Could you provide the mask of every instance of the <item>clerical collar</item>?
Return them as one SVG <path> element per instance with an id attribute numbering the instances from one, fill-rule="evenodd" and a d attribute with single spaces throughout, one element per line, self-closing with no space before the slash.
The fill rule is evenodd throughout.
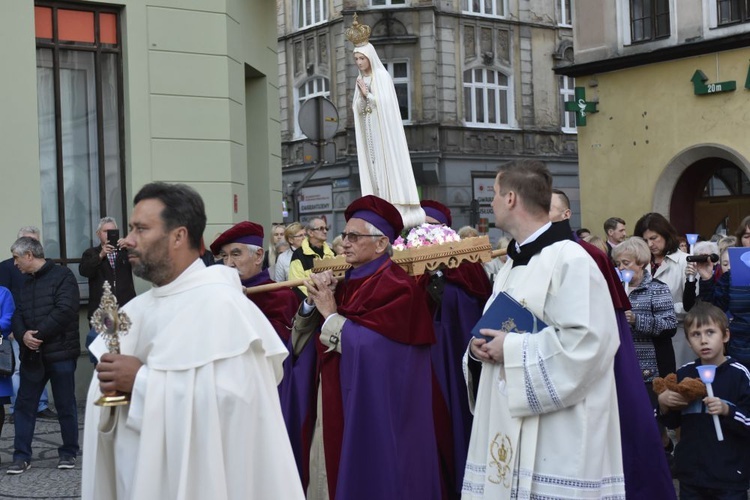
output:
<path id="1" fill-rule="evenodd" d="M 515 243 L 516 250 L 520 250 L 520 247 L 530 243 L 537 239 L 537 238 L 551 227 L 551 222 L 548 222 L 542 226 L 528 237 L 524 242 L 519 245 L 516 241 L 516 245 Z"/>
<path id="2" fill-rule="evenodd" d="M 386 260 L 390 259 L 390 257 L 386 252 L 383 255 L 369 262 L 358 267 L 347 270 L 345 274 L 346 279 L 356 279 L 363 278 L 372 274 L 377 271 Z"/>
<path id="3" fill-rule="evenodd" d="M 568 220 L 564 220 L 559 222 L 545 224 L 545 225 L 525 240 L 524 244 L 517 246 L 515 240 L 511 241 L 508 247 L 508 255 L 513 261 L 512 267 L 523 265 L 527 265 L 531 258 L 542 251 L 546 247 L 560 241 L 572 240 L 571 229 Z"/>
<path id="4" fill-rule="evenodd" d="M 270 279 L 269 273 L 267 269 L 261 271 L 255 275 L 246 280 L 241 280 L 242 284 L 246 287 L 250 287 L 262 284 Z"/>

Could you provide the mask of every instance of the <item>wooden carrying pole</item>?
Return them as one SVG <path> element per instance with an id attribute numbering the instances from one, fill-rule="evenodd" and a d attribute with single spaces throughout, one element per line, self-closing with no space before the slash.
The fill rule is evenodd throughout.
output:
<path id="1" fill-rule="evenodd" d="M 248 295 L 270 291 L 283 288 L 290 288 L 302 286 L 305 284 L 306 279 L 298 279 L 294 280 L 290 280 L 251 287 L 244 289 L 245 294 Z M 318 265 L 312 270 L 315 272 L 321 272 L 327 270 L 331 270 L 331 267 L 325 267 L 322 263 L 329 259 L 323 259 L 322 261 L 318 261 Z M 507 249 L 498 249 L 500 250 L 495 250 L 490 253 L 491 258 L 494 258 L 507 255 Z M 346 269 L 333 269 L 334 276 L 338 278 L 343 277 Z"/>

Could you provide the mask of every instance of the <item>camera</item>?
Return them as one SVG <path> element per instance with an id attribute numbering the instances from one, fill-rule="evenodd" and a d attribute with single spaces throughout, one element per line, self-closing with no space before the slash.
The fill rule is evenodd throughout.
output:
<path id="1" fill-rule="evenodd" d="M 713 264 L 719 261 L 719 255 L 713 253 L 709 255 L 688 255 L 686 259 L 687 262 L 704 263 L 710 260 Z"/>
<path id="2" fill-rule="evenodd" d="M 107 232 L 107 243 L 117 249 L 118 247 L 118 241 L 120 237 L 119 229 L 108 229 Z"/>

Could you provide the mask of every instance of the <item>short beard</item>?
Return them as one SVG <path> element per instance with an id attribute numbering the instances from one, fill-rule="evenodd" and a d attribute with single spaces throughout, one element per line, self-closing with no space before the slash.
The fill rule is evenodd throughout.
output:
<path id="1" fill-rule="evenodd" d="M 133 274 L 150 282 L 157 286 L 161 286 L 162 284 L 166 283 L 169 277 L 170 273 L 169 269 L 163 265 L 153 265 L 149 263 L 139 263 L 133 267 Z"/>
<path id="2" fill-rule="evenodd" d="M 170 261 L 167 255 L 166 255 L 155 261 L 145 262 L 142 259 L 142 255 L 137 252 L 133 252 L 138 258 L 137 264 L 132 264 L 132 271 L 137 276 L 152 283 L 157 286 L 161 286 L 169 281 L 171 274 L 171 270 Z"/>

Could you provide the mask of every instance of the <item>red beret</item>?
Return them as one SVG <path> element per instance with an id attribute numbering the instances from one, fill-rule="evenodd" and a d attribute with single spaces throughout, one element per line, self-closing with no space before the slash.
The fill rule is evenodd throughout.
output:
<path id="1" fill-rule="evenodd" d="M 403 223 L 401 215 L 397 209 L 389 202 L 373 195 L 367 195 L 356 200 L 349 205 L 345 212 L 345 218 L 348 222 L 352 217 L 362 219 L 370 223 L 382 232 L 392 243 L 403 229 Z"/>
<path id="2" fill-rule="evenodd" d="M 221 234 L 210 246 L 211 251 L 214 255 L 218 254 L 223 246 L 232 243 L 243 243 L 263 247 L 263 243 L 264 231 L 261 225 L 248 221 L 244 221 L 235 225 Z"/>
<path id="3" fill-rule="evenodd" d="M 425 212 L 426 216 L 430 217 L 448 226 L 452 226 L 452 218 L 450 209 L 441 203 L 433 200 L 422 200 L 420 203 Z"/>

